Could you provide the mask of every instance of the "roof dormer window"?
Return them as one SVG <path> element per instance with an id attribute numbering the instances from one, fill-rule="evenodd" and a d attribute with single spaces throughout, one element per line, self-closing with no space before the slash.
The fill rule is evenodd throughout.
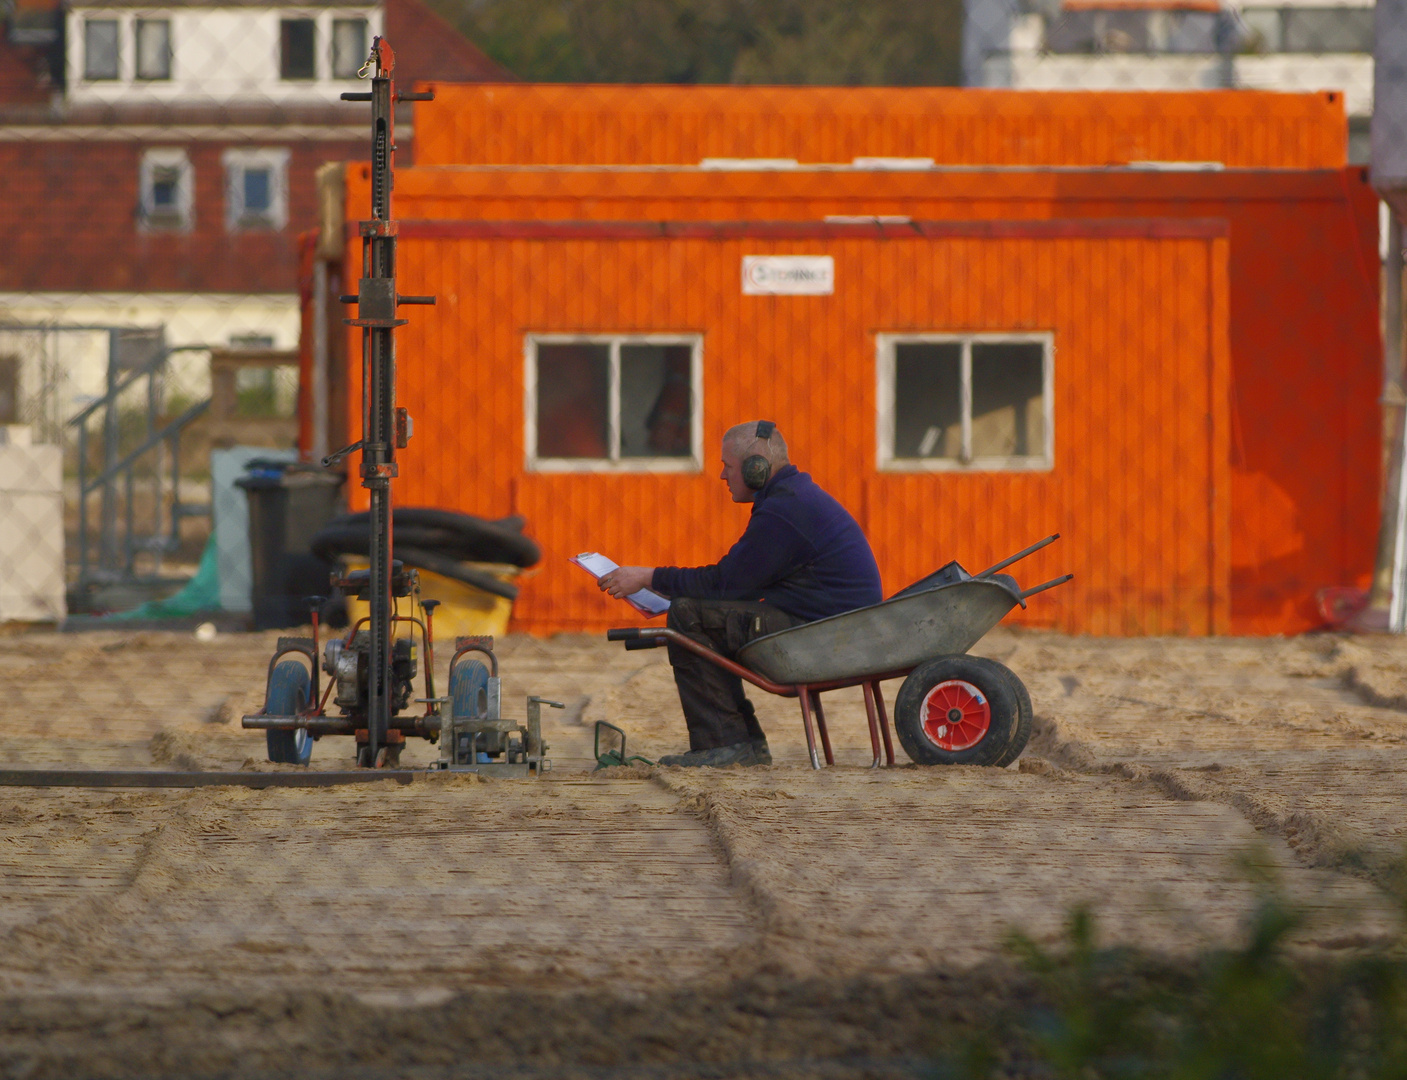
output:
<path id="1" fill-rule="evenodd" d="M 136 79 L 151 81 L 171 79 L 171 25 L 169 20 L 139 18 L 135 22 L 136 66 Z"/>
<path id="2" fill-rule="evenodd" d="M 117 80 L 120 76 L 120 25 L 117 19 L 99 19 L 91 18 L 84 20 L 84 78 L 91 81 L 106 80 Z"/>
<path id="3" fill-rule="evenodd" d="M 280 28 L 280 78 L 284 80 L 312 80 L 316 78 L 316 24 L 314 19 L 309 18 L 281 19 Z"/>

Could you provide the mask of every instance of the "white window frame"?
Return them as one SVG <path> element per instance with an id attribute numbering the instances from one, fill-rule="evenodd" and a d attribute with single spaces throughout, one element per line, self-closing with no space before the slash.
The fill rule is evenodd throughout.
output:
<path id="1" fill-rule="evenodd" d="M 326 43 L 326 52 L 327 78 L 335 82 L 355 81 L 359 78 L 356 73 L 365 62 L 365 55 L 358 58 L 351 70 L 351 74 L 339 76 L 335 69 L 336 51 L 336 23 L 341 22 L 361 22 L 363 26 L 363 42 L 369 47 L 372 37 L 372 25 L 367 15 L 336 11 L 327 18 Z"/>
<path id="2" fill-rule="evenodd" d="M 174 20 L 167 15 L 157 16 L 138 15 L 131 20 L 131 26 L 133 81 L 144 84 L 173 81 L 175 63 Z M 158 25 L 163 23 L 166 28 L 165 75 L 142 75 L 141 70 L 141 52 L 140 31 L 144 24 Z"/>
<path id="3" fill-rule="evenodd" d="M 127 20 L 115 13 L 95 12 L 83 14 L 79 20 L 82 44 L 82 56 L 79 71 L 83 82 L 97 84 L 110 84 L 128 81 L 126 75 L 126 55 L 127 51 L 124 47 L 127 36 Z M 116 73 L 111 76 L 94 76 L 89 74 L 88 37 L 88 27 L 89 23 L 111 23 L 116 25 L 116 40 L 117 60 Z"/>
<path id="4" fill-rule="evenodd" d="M 139 168 L 140 219 L 143 230 L 151 232 L 189 232 L 194 225 L 194 169 L 184 148 L 149 148 L 143 153 Z M 175 168 L 181 170 L 177 188 L 176 213 L 170 217 L 157 217 L 154 202 L 154 173 L 157 168 Z"/>
<path id="5" fill-rule="evenodd" d="M 549 473 L 696 473 L 702 471 L 703 371 L 702 361 L 703 335 L 698 333 L 622 333 L 569 334 L 549 333 L 528 333 L 524 339 L 525 403 L 525 466 L 528 472 Z M 537 456 L 537 351 L 538 345 L 609 345 L 608 411 L 608 458 L 550 458 Z M 677 345 L 690 347 L 691 417 L 691 452 L 689 457 L 650 457 L 620 458 L 620 409 L 621 349 L 622 345 Z"/>
<path id="6" fill-rule="evenodd" d="M 278 84 L 285 85 L 305 86 L 328 79 L 326 67 L 330 62 L 330 58 L 323 58 L 320 43 L 325 41 L 330 26 L 324 18 L 319 18 L 319 12 L 299 9 L 278 10 L 277 17 L 278 28 L 276 32 L 275 73 Z M 309 21 L 313 26 L 312 56 L 313 70 L 311 76 L 295 78 L 283 76 L 282 22 Z"/>
<path id="7" fill-rule="evenodd" d="M 280 231 L 286 227 L 288 219 L 288 168 L 290 149 L 284 148 L 228 149 L 221 154 L 225 180 L 225 224 L 227 232 L 268 231 Z M 268 212 L 252 215 L 247 212 L 244 203 L 244 176 L 246 171 L 253 168 L 267 168 L 271 171 L 270 204 Z"/>
<path id="8" fill-rule="evenodd" d="M 887 332 L 876 335 L 877 408 L 876 443 L 878 469 L 887 472 L 1012 472 L 1051 471 L 1054 466 L 1054 371 L 1055 345 L 1053 332 Z M 1039 455 L 992 457 L 971 457 L 971 361 L 973 344 L 1039 344 L 1043 346 L 1043 371 L 1044 445 Z M 955 344 L 961 345 L 961 458 L 899 458 L 894 455 L 896 372 L 896 346 L 907 344 Z"/>

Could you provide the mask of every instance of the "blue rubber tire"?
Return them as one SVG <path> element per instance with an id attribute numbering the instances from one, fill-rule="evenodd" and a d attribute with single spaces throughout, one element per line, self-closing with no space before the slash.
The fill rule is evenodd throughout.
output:
<path id="1" fill-rule="evenodd" d="M 310 676 L 306 666 L 297 660 L 286 660 L 277 664 L 270 675 L 266 697 L 266 712 L 272 715 L 292 715 L 306 707 L 310 689 Z M 266 730 L 268 757 L 270 762 L 306 765 L 310 761 L 313 739 L 305 728 L 292 730 Z"/>
<path id="2" fill-rule="evenodd" d="M 455 666 L 450 675 L 449 694 L 451 701 L 452 715 L 456 718 L 479 719 L 487 714 L 487 691 L 489 672 L 485 664 L 476 660 L 464 660 Z"/>
<path id="3" fill-rule="evenodd" d="M 489 676 L 488 668 L 482 662 L 475 660 L 463 660 L 452 669 L 449 682 L 452 716 L 456 718 L 479 719 L 487 714 L 487 688 Z M 481 751 L 474 759 L 481 764 L 491 759 L 488 754 Z"/>

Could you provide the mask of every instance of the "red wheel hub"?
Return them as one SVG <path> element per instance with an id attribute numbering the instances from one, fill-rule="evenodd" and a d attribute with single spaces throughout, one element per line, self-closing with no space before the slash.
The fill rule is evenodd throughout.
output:
<path id="1" fill-rule="evenodd" d="M 921 709 L 923 732 L 933 744 L 946 751 L 961 751 L 975 746 L 984 739 L 991 725 L 991 706 L 986 696 L 973 684 L 960 680 L 947 680 L 933 687 L 924 698 Z"/>

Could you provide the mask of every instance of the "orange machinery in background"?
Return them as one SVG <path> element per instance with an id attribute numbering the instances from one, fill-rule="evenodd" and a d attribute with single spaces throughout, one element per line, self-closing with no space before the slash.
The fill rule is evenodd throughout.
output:
<path id="1" fill-rule="evenodd" d="M 891 592 L 951 558 L 982 565 L 1050 530 L 1065 533 L 1060 565 L 1078 575 L 1038 613 L 1064 631 L 1111 634 L 1296 632 L 1317 624 L 1313 593 L 1325 585 L 1364 584 L 1373 564 L 1379 481 L 1376 201 L 1361 171 L 1342 166 L 1342 106 L 1323 95 L 1257 95 L 1276 106 L 1256 118 L 1231 108 L 1242 94 L 1108 95 L 1131 113 L 1137 99 L 1160 99 L 1184 119 L 1185 158 L 1206 160 L 1208 141 L 1247 146 L 1277 118 L 1294 167 L 1275 167 L 1267 150 L 1255 169 L 1077 168 L 893 169 L 894 162 L 790 168 L 421 166 L 398 175 L 406 288 L 442 297 L 432 316 L 408 331 L 417 362 L 400 373 L 419 436 L 405 453 L 405 499 L 483 514 L 523 513 L 547 557 L 515 608 L 515 626 L 533 632 L 600 629 L 620 615 L 565 558 L 592 547 L 623 561 L 694 563 L 714 560 L 745 524 L 714 477 L 717 438 L 731 422 L 763 415 L 778 421 L 805 467 L 854 511 L 869 533 Z M 558 471 L 530 459 L 527 349 L 542 335 L 681 335 L 699 341 L 702 457 L 683 472 L 633 472 L 607 466 Z M 939 334 L 1045 334 L 1052 343 L 1051 458 L 1042 468 L 915 470 L 881 461 L 880 353 L 887 336 Z M 740 285 L 747 255 L 830 256 L 835 287 L 831 295 L 748 296 Z M 348 167 L 348 205 L 364 200 L 361 166 Z M 440 88 L 445 103 L 507 88 Z M 815 100 L 852 91 L 775 91 Z M 905 149 L 876 135 L 873 157 Z M 1010 98 L 1090 99 L 1104 95 L 1005 95 Z M 512 108 L 500 123 L 528 123 Z"/>

